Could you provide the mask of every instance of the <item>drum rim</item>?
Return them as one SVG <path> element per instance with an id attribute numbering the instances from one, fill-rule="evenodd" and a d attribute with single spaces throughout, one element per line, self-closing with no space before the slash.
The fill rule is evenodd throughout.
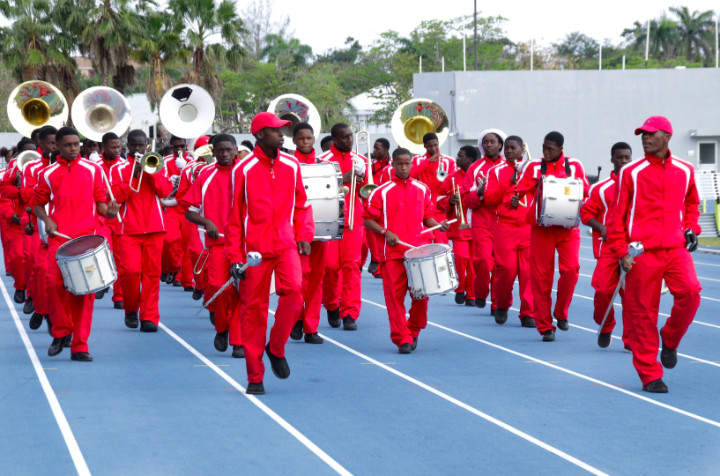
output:
<path id="1" fill-rule="evenodd" d="M 444 249 L 442 254 L 448 253 L 447 252 L 453 250 L 448 244 L 440 243 L 425 243 L 427 244 L 420 245 L 414 248 L 407 250 L 403 255 L 405 259 L 416 261 L 420 261 L 429 259 L 433 259 L 436 256 L 442 255 L 439 252 L 433 255 L 420 257 L 409 257 L 408 254 L 420 248 L 423 248 L 429 246 L 440 246 Z"/>
<path id="2" fill-rule="evenodd" d="M 107 240 L 104 236 L 97 234 L 92 234 L 90 235 L 86 235 L 75 238 L 64 243 L 57 249 L 56 254 L 56 259 L 59 261 L 64 261 L 80 259 L 87 256 L 94 254 L 96 250 L 108 246 Z M 82 254 L 69 256 L 67 255 L 60 255 L 62 249 L 71 244 L 76 242 L 95 237 L 98 237 L 102 239 L 102 243 L 98 246 L 89 249 Z"/>

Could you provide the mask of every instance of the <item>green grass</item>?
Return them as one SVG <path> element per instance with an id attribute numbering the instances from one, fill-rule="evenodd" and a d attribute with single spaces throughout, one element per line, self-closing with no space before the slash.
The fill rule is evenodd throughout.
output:
<path id="1" fill-rule="evenodd" d="M 698 237 L 699 239 L 699 244 L 700 246 L 709 247 L 715 247 L 720 248 L 720 237 Z"/>

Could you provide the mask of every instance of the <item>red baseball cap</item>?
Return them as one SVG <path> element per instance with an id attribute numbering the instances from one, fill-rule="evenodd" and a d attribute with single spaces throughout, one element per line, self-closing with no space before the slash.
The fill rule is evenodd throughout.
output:
<path id="1" fill-rule="evenodd" d="M 254 136 L 258 132 L 264 128 L 269 127 L 274 128 L 283 127 L 291 124 L 291 121 L 281 119 L 273 113 L 269 112 L 261 112 L 254 117 L 251 123 L 251 132 Z"/>
<path id="2" fill-rule="evenodd" d="M 200 136 L 195 142 L 194 147 L 198 148 L 202 146 L 208 145 L 209 141 L 209 136 L 205 135 L 204 136 Z"/>
<path id="3" fill-rule="evenodd" d="M 651 116 L 645 121 L 643 125 L 635 130 L 635 135 L 639 135 L 645 132 L 653 133 L 658 130 L 661 130 L 670 134 L 673 134 L 673 130 L 670 121 L 666 118 L 662 116 Z"/>

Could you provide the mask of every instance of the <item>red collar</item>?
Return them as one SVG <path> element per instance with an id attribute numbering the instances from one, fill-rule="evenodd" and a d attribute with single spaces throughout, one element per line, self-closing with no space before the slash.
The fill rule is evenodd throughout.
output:
<path id="1" fill-rule="evenodd" d="M 315 163 L 316 161 L 316 154 L 314 149 L 313 148 L 309 154 L 305 154 L 296 149 L 294 155 L 297 158 L 303 163 Z"/>
<path id="2" fill-rule="evenodd" d="M 343 152 L 336 148 L 334 144 L 332 144 L 330 150 L 331 151 L 333 155 L 338 155 L 344 158 L 347 155 L 345 154 L 349 154 L 352 152 Z"/>
<path id="3" fill-rule="evenodd" d="M 665 159 L 660 158 L 652 154 L 645 154 L 645 158 L 649 160 L 651 163 L 656 164 L 662 164 L 672 159 L 672 154 L 670 150 L 668 148 L 668 157 Z"/>

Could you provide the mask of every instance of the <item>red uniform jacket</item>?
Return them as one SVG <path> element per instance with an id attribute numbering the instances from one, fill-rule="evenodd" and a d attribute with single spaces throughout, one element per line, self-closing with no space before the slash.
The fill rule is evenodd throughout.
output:
<path id="1" fill-rule="evenodd" d="M 302 154 L 299 150 L 295 150 L 294 155 L 300 163 L 305 165 L 310 164 L 316 164 L 320 162 L 317 160 L 314 148 L 309 154 Z"/>
<path id="2" fill-rule="evenodd" d="M 18 169 L 17 168 L 16 160 L 14 157 L 8 164 L 8 166 L 3 175 L 0 184 L 0 195 L 7 198 L 14 199 L 18 198 L 20 195 L 20 189 L 15 183 Z"/>
<path id="3" fill-rule="evenodd" d="M 461 190 L 463 202 L 468 208 L 472 209 L 471 224 L 472 228 L 490 228 L 496 219 L 494 207 L 488 205 L 477 195 L 478 183 L 480 179 L 487 183 L 487 173 L 491 168 L 505 161 L 500 155 L 497 159 L 492 159 L 486 156 L 484 158 L 471 164 L 468 170 L 463 184 Z"/>
<path id="4" fill-rule="evenodd" d="M 472 240 L 472 235 L 471 229 L 459 230 L 461 218 L 456 216 L 456 206 L 450 205 L 450 196 L 454 195 L 453 186 L 453 179 L 456 188 L 460 188 L 464 182 L 466 171 L 459 168 L 454 173 L 449 175 L 441 185 L 440 191 L 436 203 L 437 207 L 445 216 L 447 220 L 458 218 L 457 222 L 451 224 L 447 234 L 448 238 L 455 240 Z M 464 220 L 469 220 L 468 206 L 462 201 Z"/>
<path id="5" fill-rule="evenodd" d="M 237 158 L 232 165 L 224 166 L 214 163 L 205 167 L 189 189 L 180 199 L 179 205 L 188 210 L 195 211 L 215 224 L 220 234 L 225 235 L 232 198 L 232 171 L 237 162 Z M 225 239 L 221 237 L 214 239 L 206 235 L 205 240 L 206 247 L 225 244 Z"/>
<path id="6" fill-rule="evenodd" d="M 423 220 L 432 217 L 436 211 L 432 198 L 431 191 L 427 185 L 411 178 L 405 179 L 395 178 L 374 190 L 369 199 L 369 206 L 365 213 L 365 218 L 373 219 L 385 228 L 398 236 L 400 240 L 412 245 L 420 245 L 426 242 L 420 231 L 424 230 Z M 386 238 L 383 242 L 382 252 L 386 259 L 402 259 L 408 248 L 402 245 L 388 246 Z"/>
<path id="7" fill-rule="evenodd" d="M 616 198 L 616 188 L 618 176 L 613 170 L 610 177 L 595 184 L 590 188 L 587 201 L 583 205 L 580 210 L 580 215 L 582 223 L 587 225 L 590 219 L 595 218 L 602 224 L 608 226 L 611 212 L 614 207 Z M 596 259 L 600 257 L 603 248 L 603 244 L 601 234 L 597 231 L 593 229 L 593 254 Z M 606 234 L 610 231 L 606 229 Z"/>
<path id="8" fill-rule="evenodd" d="M 497 221 L 516 227 L 526 225 L 527 207 L 527 198 L 523 196 L 517 208 L 513 208 L 510 203 L 512 198 L 516 192 L 516 184 L 510 182 L 515 172 L 515 166 L 509 162 L 503 161 L 502 163 L 492 168 L 488 171 L 484 194 L 484 201 L 488 206 L 495 207 Z M 516 182 L 520 179 L 518 175 Z"/>
<path id="9" fill-rule="evenodd" d="M 99 164 L 102 168 L 109 182 L 110 180 L 112 167 L 119 163 L 125 162 L 126 160 L 119 156 L 114 158 L 107 158 L 103 153 L 101 160 Z M 104 217 L 100 216 L 98 218 L 99 223 L 106 225 L 113 230 L 114 233 L 119 234 L 121 229 L 121 223 L 117 220 L 106 220 Z M 109 204 L 109 197 L 108 202 Z"/>
<path id="10" fill-rule="evenodd" d="M 538 187 L 542 174 L 541 170 L 543 159 L 535 159 L 527 164 L 522 175 L 518 181 L 518 191 L 521 199 L 527 196 L 527 203 L 528 209 L 526 217 L 526 222 L 534 226 L 538 226 L 536 218 L 535 201 L 537 195 Z M 580 161 L 573 158 L 565 157 L 563 153 L 556 162 L 546 162 L 546 175 L 561 178 L 568 178 L 565 168 L 565 160 L 567 160 L 570 170 L 570 175 L 578 179 L 582 180 L 584 190 L 583 199 L 587 196 L 589 185 L 584 169 Z"/>
<path id="11" fill-rule="evenodd" d="M 232 178 L 233 198 L 227 226 L 225 230 L 226 239 L 225 254 L 231 263 L 244 262 L 248 251 L 259 251 L 264 258 L 275 258 L 288 248 L 295 247 L 299 241 L 312 242 L 314 235 L 314 225 L 311 208 L 306 204 L 306 195 L 302 180 L 299 162 L 293 157 L 279 151 L 275 159 L 270 158 L 257 146 L 253 152 L 232 169 Z"/>
<path id="12" fill-rule="evenodd" d="M 671 155 L 668 159 L 661 159 L 652 155 L 648 155 L 623 167 L 620 173 L 616 206 L 613 212 L 609 230 L 609 241 L 616 257 L 620 258 L 627 253 L 629 242 L 641 241 L 645 250 L 685 247 L 686 242 L 683 230 L 692 229 L 698 236 L 702 230 L 698 224 L 699 213 L 699 198 L 692 165 Z"/>
<path id="13" fill-rule="evenodd" d="M 373 179 L 374 183 L 378 185 L 382 183 L 383 174 L 385 174 L 387 169 L 391 168 L 392 162 L 391 158 L 387 155 L 384 159 L 376 160 L 372 160 L 372 169 Z"/>
<path id="14" fill-rule="evenodd" d="M 49 164 L 49 160 L 42 157 L 41 158 L 33 161 L 27 164 L 26 165 L 23 170 L 20 192 L 22 202 L 30 204 L 33 199 L 35 186 L 38 184 L 40 172 L 46 168 Z"/>
<path id="15" fill-rule="evenodd" d="M 139 179 L 132 177 L 135 161 L 127 161 L 115 165 L 111 170 L 111 175 L 110 179 L 113 192 L 117 201 L 120 205 L 120 214 L 122 218 L 122 223 L 120 233 L 132 235 L 161 232 L 165 231 L 162 208 L 159 197 L 165 197 L 171 193 L 173 187 L 164 169 L 155 174 L 144 173 L 139 193 L 136 193 L 129 188 L 132 180 L 132 188 L 136 188 Z"/>
<path id="16" fill-rule="evenodd" d="M 412 160 L 413 164 L 410 176 L 426 184 L 431 189 L 433 203 L 436 203 L 441 190 L 442 181 L 437 179 L 437 172 L 441 163 L 448 176 L 454 173 L 457 169 L 456 163 L 452 158 L 442 155 L 437 162 L 430 162 L 428 154 L 426 153 L 415 157 Z M 442 219 L 443 212 L 435 212 L 434 216 Z"/>
<path id="17" fill-rule="evenodd" d="M 325 162 L 339 162 L 342 174 L 349 172 L 356 162 L 361 162 L 367 167 L 367 159 L 364 157 L 353 152 L 349 152 L 345 153 L 338 150 L 333 143 L 330 150 L 320 156 L 319 160 Z M 366 180 L 361 181 L 357 179 L 356 186 L 355 196 L 351 198 L 349 192 L 346 196 L 345 203 L 345 228 L 348 228 L 350 216 L 348 212 L 351 199 L 355 199 L 354 228 L 362 226 L 363 209 L 363 205 L 360 199 L 359 190 L 367 183 Z M 350 187 L 350 182 L 344 185 Z"/>
<path id="18" fill-rule="evenodd" d="M 95 233 L 97 222 L 97 202 L 105 202 L 107 189 L 101 174 L 101 169 L 99 165 L 78 156 L 77 160 L 69 161 L 59 156 L 57 162 L 44 169 L 40 174 L 38 184 L 34 191 L 33 204 L 43 206 L 49 203 L 48 215 L 57 225 L 58 231 L 73 238 Z"/>

